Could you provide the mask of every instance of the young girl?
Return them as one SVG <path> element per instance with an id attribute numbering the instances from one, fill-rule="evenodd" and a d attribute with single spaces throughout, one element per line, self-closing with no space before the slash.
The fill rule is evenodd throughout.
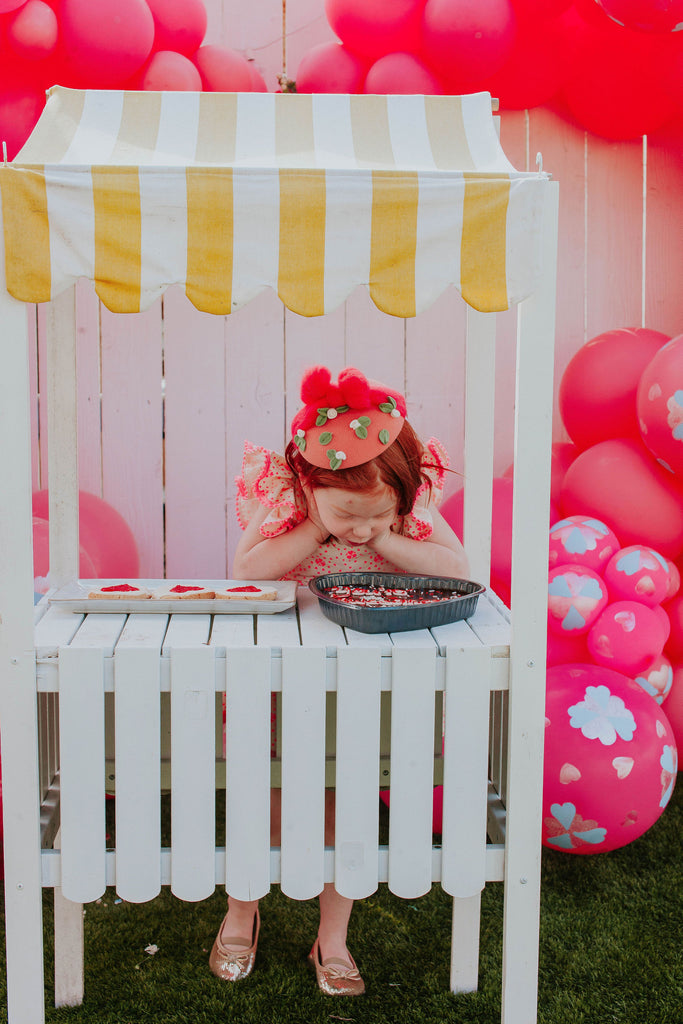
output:
<path id="1" fill-rule="evenodd" d="M 320 574 L 337 571 L 380 571 L 466 577 L 469 567 L 461 543 L 437 510 L 448 460 L 445 449 L 433 438 L 424 446 L 407 421 L 404 396 L 384 385 L 367 380 L 360 371 L 350 367 L 342 371 L 335 385 L 328 369 L 317 365 L 304 373 L 301 386 L 302 408 L 293 419 L 285 457 L 246 443 L 236 509 L 243 534 L 234 556 L 233 577 L 239 579 L 294 579 L 302 582 Z M 328 995 L 360 995 L 365 986 L 345 941 L 353 901 L 339 895 L 331 884 L 326 884 L 319 897 L 320 919 L 318 934 L 309 958 L 316 971 L 319 988 Z M 247 976 L 253 968 L 259 931 L 258 901 L 244 902 L 228 897 L 228 910 L 212 948 L 210 969 L 224 980 L 236 981 Z M 333 844 L 334 793 L 326 791 L 325 843 Z M 279 827 L 279 791 L 273 791 L 273 828 Z"/>

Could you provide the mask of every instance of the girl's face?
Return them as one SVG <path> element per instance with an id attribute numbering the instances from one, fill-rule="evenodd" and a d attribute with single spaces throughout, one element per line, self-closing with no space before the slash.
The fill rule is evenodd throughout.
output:
<path id="1" fill-rule="evenodd" d="M 348 544 L 366 544 L 387 532 L 396 516 L 397 508 L 397 498 L 392 489 L 381 483 L 371 491 L 358 492 L 337 488 L 317 488 L 314 493 L 315 501 L 320 518 L 324 526 L 334 537 Z"/>

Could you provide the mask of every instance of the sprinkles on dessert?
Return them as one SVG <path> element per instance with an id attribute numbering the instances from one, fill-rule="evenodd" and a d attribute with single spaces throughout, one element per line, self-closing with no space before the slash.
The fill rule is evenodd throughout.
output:
<path id="1" fill-rule="evenodd" d="M 339 585 L 325 588 L 320 591 L 323 595 L 341 603 L 357 605 L 363 607 L 384 607 L 428 604 L 440 601 L 449 600 L 458 595 L 451 590 L 440 588 L 406 588 L 375 586 L 357 586 Z"/>

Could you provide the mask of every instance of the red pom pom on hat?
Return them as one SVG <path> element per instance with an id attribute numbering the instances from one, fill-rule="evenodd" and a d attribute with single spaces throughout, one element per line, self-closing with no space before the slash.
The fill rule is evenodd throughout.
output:
<path id="1" fill-rule="evenodd" d="M 355 409 L 366 407 L 370 404 L 370 386 L 366 377 L 358 370 L 352 367 L 348 367 L 340 372 L 338 382 L 345 403 Z"/>
<path id="2" fill-rule="evenodd" d="M 312 404 L 323 400 L 330 388 L 331 382 L 331 374 L 328 368 L 320 365 L 316 365 L 307 369 L 304 373 L 302 378 L 300 392 L 301 400 L 306 404 Z"/>

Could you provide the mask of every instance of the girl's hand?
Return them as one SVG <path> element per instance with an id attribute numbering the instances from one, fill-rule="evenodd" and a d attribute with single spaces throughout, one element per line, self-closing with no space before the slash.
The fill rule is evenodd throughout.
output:
<path id="1" fill-rule="evenodd" d="M 307 504 L 308 518 L 318 531 L 319 535 L 320 544 L 324 543 L 330 535 L 329 530 L 327 530 L 320 516 L 314 494 L 313 490 L 306 486 L 302 485 Z"/>

